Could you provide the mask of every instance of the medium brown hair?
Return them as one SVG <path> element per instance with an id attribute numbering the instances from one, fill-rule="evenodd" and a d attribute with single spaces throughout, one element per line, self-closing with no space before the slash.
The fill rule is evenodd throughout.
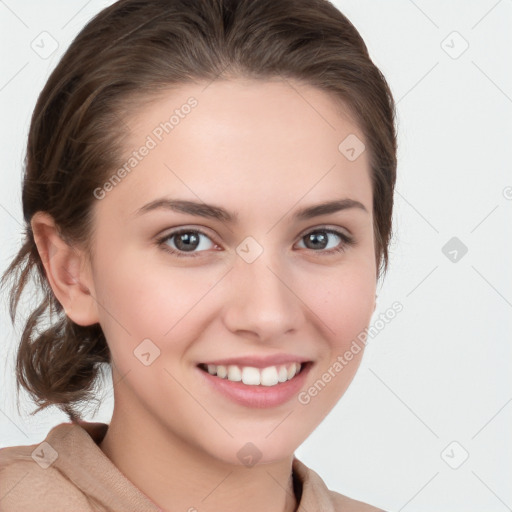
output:
<path id="1" fill-rule="evenodd" d="M 93 191 L 104 183 L 121 162 L 127 127 L 123 121 L 145 101 L 158 93 L 187 83 L 235 78 L 290 79 L 314 86 L 332 95 L 351 113 L 364 135 L 369 157 L 373 195 L 374 233 L 378 279 L 387 270 L 396 168 L 395 104 L 386 80 L 370 58 L 365 43 L 351 22 L 327 0 L 120 0 L 96 15 L 75 38 L 52 73 L 39 97 L 31 119 L 24 172 L 22 198 L 25 229 L 22 247 L 2 277 L 2 287 L 11 278 L 9 310 L 13 324 L 23 290 L 33 275 L 44 297 L 24 323 L 16 364 L 17 391 L 23 386 L 39 406 L 32 414 L 53 404 L 68 414 L 71 420 L 80 419 L 79 404 L 94 399 L 93 386 L 103 363 L 111 364 L 110 353 L 100 325 L 79 326 L 68 318 L 49 285 L 30 224 L 33 214 L 42 210 L 52 216 L 64 240 L 91 253 L 92 215 L 95 199 Z M 37 329 L 48 311 L 51 325 Z"/>

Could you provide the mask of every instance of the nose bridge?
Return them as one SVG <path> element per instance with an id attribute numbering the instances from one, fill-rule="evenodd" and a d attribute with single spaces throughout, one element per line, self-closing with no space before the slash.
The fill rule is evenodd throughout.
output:
<path id="1" fill-rule="evenodd" d="M 287 268 L 283 257 L 275 251 L 265 249 L 253 260 L 244 258 L 244 252 L 236 259 L 231 277 L 231 289 L 229 306 L 225 319 L 229 328 L 234 331 L 238 330 L 251 331 L 263 339 L 277 338 L 290 330 L 299 328 L 302 318 L 301 308 L 303 304 L 293 292 L 290 267 Z M 250 251 L 256 249 L 248 245 Z M 244 248 L 243 242 L 238 249 Z"/>

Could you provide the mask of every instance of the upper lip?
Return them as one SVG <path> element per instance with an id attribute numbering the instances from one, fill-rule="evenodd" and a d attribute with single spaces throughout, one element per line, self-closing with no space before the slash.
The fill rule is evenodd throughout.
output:
<path id="1" fill-rule="evenodd" d="M 305 363 L 310 361 L 310 359 L 298 356 L 287 354 L 277 354 L 279 355 L 259 356 L 246 356 L 236 357 L 206 361 L 200 364 L 222 365 L 227 366 L 231 365 L 246 366 L 261 368 L 296 362 L 301 363 Z"/>

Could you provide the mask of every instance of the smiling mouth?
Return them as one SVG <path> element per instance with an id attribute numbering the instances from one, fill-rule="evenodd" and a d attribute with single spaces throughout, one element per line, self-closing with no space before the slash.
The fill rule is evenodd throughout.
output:
<path id="1" fill-rule="evenodd" d="M 289 381 L 293 379 L 303 371 L 311 362 L 296 362 L 265 367 L 266 368 L 258 368 L 249 366 L 229 365 L 199 364 L 198 367 L 211 375 L 221 379 L 228 380 L 232 382 L 239 382 L 251 386 L 265 386 L 269 387 L 278 385 Z"/>

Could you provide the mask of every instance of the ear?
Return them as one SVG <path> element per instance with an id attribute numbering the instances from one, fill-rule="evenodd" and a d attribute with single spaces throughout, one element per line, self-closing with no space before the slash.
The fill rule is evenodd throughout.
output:
<path id="1" fill-rule="evenodd" d="M 90 263 L 84 252 L 69 245 L 60 237 L 58 230 L 53 219 L 48 213 L 40 211 L 34 214 L 31 220 L 31 225 L 36 245 L 45 269 L 48 281 L 57 299 L 65 310 L 68 317 L 78 325 L 88 326 L 99 322 L 97 307 L 94 290 Z"/>

